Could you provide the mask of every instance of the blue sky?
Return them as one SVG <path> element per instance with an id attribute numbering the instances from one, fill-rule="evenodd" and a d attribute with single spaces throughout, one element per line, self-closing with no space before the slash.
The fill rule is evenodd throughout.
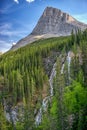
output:
<path id="1" fill-rule="evenodd" d="M 77 19 L 85 23 L 87 23 L 87 0 L 0 0 L 0 51 L 5 52 L 3 51 L 7 51 L 10 47 L 11 49 L 12 44 L 15 44 L 17 41 L 26 36 L 32 31 L 36 24 L 39 18 L 46 7 L 49 6 L 55 7 L 62 10 L 62 11 L 66 12 L 70 14 Z"/>

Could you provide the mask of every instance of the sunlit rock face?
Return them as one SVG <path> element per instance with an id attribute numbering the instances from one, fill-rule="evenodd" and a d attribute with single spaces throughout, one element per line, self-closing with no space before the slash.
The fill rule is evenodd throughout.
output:
<path id="1" fill-rule="evenodd" d="M 61 35 L 69 35 L 71 33 L 72 29 L 75 30 L 81 28 L 79 29 L 83 29 L 87 27 L 86 25 L 82 23 L 82 24 L 75 19 L 71 16 L 69 14 L 65 13 L 58 9 L 50 7 L 47 7 L 44 11 L 38 22 L 36 26 L 32 32 L 33 35 L 37 35 L 48 34 L 56 34 L 60 36 Z"/>
<path id="2" fill-rule="evenodd" d="M 58 9 L 51 7 L 46 7 L 46 8 L 43 13 L 39 20 L 38 20 L 37 24 L 31 33 L 32 34 L 30 34 L 24 38 L 20 40 L 19 40 L 17 44 L 11 47 L 13 48 L 10 49 L 14 50 L 24 46 L 27 44 L 31 43 L 39 39 L 53 37 L 65 36 L 70 35 L 72 30 L 75 32 L 75 31 L 79 29 L 83 30 L 87 28 L 87 25 L 78 21 L 74 18 L 68 14 L 63 12 L 59 9 Z"/>

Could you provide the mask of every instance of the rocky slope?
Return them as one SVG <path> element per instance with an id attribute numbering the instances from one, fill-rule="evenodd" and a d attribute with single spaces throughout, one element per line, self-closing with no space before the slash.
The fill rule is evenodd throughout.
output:
<path id="1" fill-rule="evenodd" d="M 70 35 L 72 30 L 74 30 L 75 33 L 75 30 L 79 29 L 83 30 L 87 28 L 87 25 L 78 21 L 74 18 L 68 14 L 61 11 L 61 10 L 51 7 L 47 7 L 44 11 L 38 22 L 36 26 L 33 30 L 31 34 L 24 38 L 19 41 L 17 41 L 19 42 L 10 49 L 14 50 L 26 45 L 27 44 L 42 38 L 56 37 L 61 36 L 65 36 Z"/>

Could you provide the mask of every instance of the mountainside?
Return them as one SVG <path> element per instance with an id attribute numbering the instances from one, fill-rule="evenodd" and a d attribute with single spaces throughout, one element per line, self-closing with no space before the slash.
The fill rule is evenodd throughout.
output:
<path id="1" fill-rule="evenodd" d="M 19 42 L 10 49 L 14 50 L 26 45 L 27 44 L 42 38 L 56 37 L 61 36 L 65 36 L 70 35 L 72 30 L 75 32 L 75 31 L 79 29 L 83 30 L 87 28 L 87 25 L 78 21 L 74 18 L 68 14 L 61 11 L 61 10 L 51 7 L 47 7 L 44 11 L 38 22 L 36 26 L 31 33 L 31 34 L 24 38 L 19 41 L 17 41 Z"/>
<path id="2" fill-rule="evenodd" d="M 36 41 L 32 44 L 27 45 L 15 51 L 10 51 L 0 56 L 0 130 L 87 130 L 87 30 L 81 32 L 80 30 L 75 34 L 72 32 L 71 36 L 63 37 L 50 38 Z"/>

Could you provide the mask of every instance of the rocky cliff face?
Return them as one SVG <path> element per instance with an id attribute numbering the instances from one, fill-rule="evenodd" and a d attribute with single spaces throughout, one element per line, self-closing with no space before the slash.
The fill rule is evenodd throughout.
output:
<path id="1" fill-rule="evenodd" d="M 61 10 L 51 7 L 47 7 L 44 11 L 38 22 L 36 26 L 33 30 L 31 34 L 19 41 L 16 45 L 12 47 L 12 49 L 16 49 L 20 47 L 25 46 L 27 44 L 42 38 L 54 37 L 59 36 L 65 36 L 70 35 L 72 30 L 74 30 L 74 32 L 78 29 L 79 29 L 83 30 L 87 28 L 87 25 L 78 21 L 74 18 L 68 14 L 61 11 Z"/>
<path id="2" fill-rule="evenodd" d="M 86 26 L 87 28 L 87 24 L 85 27 L 85 24 L 79 22 L 71 16 L 69 14 L 65 13 L 64 13 L 60 10 L 55 8 L 49 7 L 47 7 L 43 13 L 36 26 L 32 32 L 33 35 L 37 35 L 48 34 L 56 34 L 60 36 L 61 35 L 69 35 L 71 33 L 72 29 L 74 30 L 79 29 L 83 29 L 81 30 L 85 29 Z"/>

